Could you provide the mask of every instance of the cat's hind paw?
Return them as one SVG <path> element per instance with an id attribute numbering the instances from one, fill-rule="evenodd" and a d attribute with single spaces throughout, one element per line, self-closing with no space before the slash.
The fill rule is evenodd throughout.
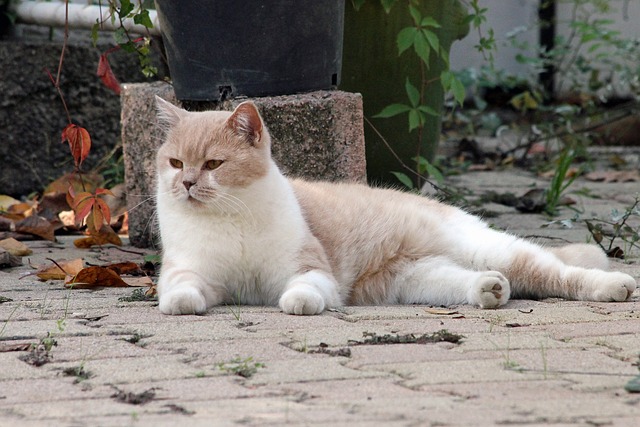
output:
<path id="1" fill-rule="evenodd" d="M 164 314 L 174 315 L 197 314 L 205 313 L 207 306 L 205 298 L 199 290 L 191 287 L 184 287 L 182 288 L 172 290 L 167 293 L 160 296 L 159 301 L 159 309 Z"/>
<path id="2" fill-rule="evenodd" d="M 510 285 L 507 279 L 500 272 L 494 271 L 480 272 L 480 275 L 469 291 L 469 297 L 470 303 L 477 305 L 484 309 L 489 309 L 496 308 L 505 304 L 508 300 L 510 296 Z"/>
<path id="3" fill-rule="evenodd" d="M 603 277 L 597 277 L 596 289 L 593 293 L 593 301 L 612 302 L 620 302 L 628 300 L 636 289 L 637 284 L 634 278 L 627 274 L 619 272 L 603 272 Z"/>
<path id="4" fill-rule="evenodd" d="M 310 285 L 298 284 L 285 292 L 281 297 L 279 301 L 279 304 L 284 313 L 288 314 L 303 315 L 312 315 L 319 314 L 325 309 L 325 303 L 324 299 L 320 293 Z"/>

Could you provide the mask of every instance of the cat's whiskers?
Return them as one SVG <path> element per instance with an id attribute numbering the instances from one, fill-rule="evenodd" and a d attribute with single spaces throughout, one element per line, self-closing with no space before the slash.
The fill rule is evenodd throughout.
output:
<path id="1" fill-rule="evenodd" d="M 150 195 L 127 195 L 129 198 L 129 196 L 136 197 L 146 197 L 141 201 L 134 206 L 127 209 L 127 212 L 131 213 L 130 212 L 138 208 L 151 200 L 153 200 L 157 199 L 158 195 L 157 194 L 154 194 Z"/>
<path id="2" fill-rule="evenodd" d="M 228 193 L 220 192 L 218 194 L 218 201 L 225 203 L 228 207 L 233 209 L 245 221 L 246 225 L 251 226 L 255 226 L 257 222 L 256 221 L 251 210 L 248 207 L 242 200 Z M 246 214 L 248 214 L 250 221 L 248 219 Z"/>

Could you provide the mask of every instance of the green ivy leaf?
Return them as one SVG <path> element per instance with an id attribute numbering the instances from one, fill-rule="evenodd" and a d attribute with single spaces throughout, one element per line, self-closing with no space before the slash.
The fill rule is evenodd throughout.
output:
<path id="1" fill-rule="evenodd" d="M 383 109 L 382 111 L 373 117 L 376 118 L 386 118 L 393 117 L 400 114 L 410 111 L 412 107 L 402 104 L 391 104 Z"/>
<path id="2" fill-rule="evenodd" d="M 408 77 L 407 77 L 405 85 L 405 89 L 410 102 L 413 108 L 417 107 L 420 101 L 420 93 L 417 88 L 413 85 L 411 83 Z"/>
<path id="3" fill-rule="evenodd" d="M 409 7 L 409 11 L 413 19 L 415 24 L 418 25 L 421 21 L 421 14 L 417 7 L 413 6 L 415 5 L 410 5 Z"/>
<path id="4" fill-rule="evenodd" d="M 409 189 L 413 190 L 414 189 L 414 185 L 412 180 L 405 174 L 400 172 L 391 172 L 401 183 Z"/>
<path id="5" fill-rule="evenodd" d="M 413 45 L 416 37 L 417 31 L 414 27 L 406 27 L 399 32 L 397 36 L 397 43 L 399 54 L 400 55 L 406 50 Z"/>
<path id="6" fill-rule="evenodd" d="M 420 26 L 423 27 L 427 27 L 440 28 L 441 26 L 434 18 L 427 16 L 420 21 Z"/>
<path id="7" fill-rule="evenodd" d="M 148 10 L 144 9 L 134 16 L 133 19 L 135 24 L 142 25 L 146 28 L 150 29 L 153 28 L 153 24 L 150 18 Z"/>
<path id="8" fill-rule="evenodd" d="M 381 0 L 381 4 L 385 10 L 386 13 L 388 14 L 393 6 L 397 3 L 398 0 Z"/>
<path id="9" fill-rule="evenodd" d="M 135 6 L 130 0 L 121 0 L 121 6 L 119 11 L 118 14 L 121 19 L 125 18 L 134 10 Z"/>
<path id="10" fill-rule="evenodd" d="M 96 47 L 98 38 L 98 32 L 100 25 L 97 19 L 96 18 L 96 23 L 92 25 L 91 31 L 91 35 L 90 35 L 92 42 L 93 47 Z"/>
<path id="11" fill-rule="evenodd" d="M 455 99 L 458 103 L 460 105 L 462 105 L 465 99 L 466 95 L 466 91 L 464 86 L 460 80 L 458 78 L 454 77 L 451 83 L 451 91 Z"/>
<path id="12" fill-rule="evenodd" d="M 447 91 L 450 89 L 452 80 L 454 78 L 453 74 L 450 70 L 446 70 L 441 73 L 440 79 L 444 90 Z"/>
<path id="13" fill-rule="evenodd" d="M 117 44 L 121 45 L 125 44 L 129 41 L 127 37 L 127 33 L 123 27 L 118 27 L 114 32 L 114 38 Z"/>
<path id="14" fill-rule="evenodd" d="M 420 105 L 418 108 L 418 110 L 426 114 L 431 115 L 436 117 L 440 115 L 432 108 L 426 105 Z"/>
<path id="15" fill-rule="evenodd" d="M 423 29 L 422 32 L 425 38 L 428 42 L 429 44 L 436 52 L 440 50 L 439 38 L 436 34 L 428 30 Z"/>
<path id="16" fill-rule="evenodd" d="M 422 33 L 417 33 L 414 42 L 413 46 L 416 53 L 426 65 L 429 69 L 429 63 L 430 53 L 431 49 L 425 37 Z"/>
<path id="17" fill-rule="evenodd" d="M 412 109 L 409 113 L 409 132 L 410 132 L 415 129 L 420 127 L 421 123 L 421 117 L 418 109 Z"/>

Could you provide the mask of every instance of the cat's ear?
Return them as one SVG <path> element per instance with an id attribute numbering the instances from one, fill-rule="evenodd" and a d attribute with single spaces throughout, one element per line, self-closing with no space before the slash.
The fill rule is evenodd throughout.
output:
<path id="1" fill-rule="evenodd" d="M 157 115 L 158 119 L 161 123 L 166 124 L 172 127 L 176 125 L 184 115 L 186 111 L 178 107 L 163 99 L 156 95 L 155 98 L 157 110 Z"/>
<path id="2" fill-rule="evenodd" d="M 258 145 L 262 138 L 263 130 L 263 123 L 260 115 L 254 103 L 250 101 L 245 101 L 236 107 L 234 111 L 227 121 L 227 126 L 237 135 L 241 137 L 253 146 Z"/>

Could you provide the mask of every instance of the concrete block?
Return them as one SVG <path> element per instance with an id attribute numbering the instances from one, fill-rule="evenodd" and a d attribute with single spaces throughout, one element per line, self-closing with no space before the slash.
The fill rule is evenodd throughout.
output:
<path id="1" fill-rule="evenodd" d="M 286 175 L 316 180 L 335 180 L 366 181 L 362 100 L 360 95 L 338 91 L 319 91 L 305 94 L 272 97 L 252 98 L 260 110 L 272 137 L 272 151 L 274 159 Z M 127 84 L 123 86 L 121 123 L 125 163 L 125 177 L 127 188 L 127 202 L 129 211 L 130 241 L 135 246 L 146 247 L 154 243 L 155 226 L 154 222 L 155 154 L 162 141 L 162 131 L 157 127 L 154 94 L 178 105 L 172 87 L 164 83 L 147 84 Z M 248 98 L 240 98 L 217 104 L 211 104 L 209 109 L 230 110 Z"/>

